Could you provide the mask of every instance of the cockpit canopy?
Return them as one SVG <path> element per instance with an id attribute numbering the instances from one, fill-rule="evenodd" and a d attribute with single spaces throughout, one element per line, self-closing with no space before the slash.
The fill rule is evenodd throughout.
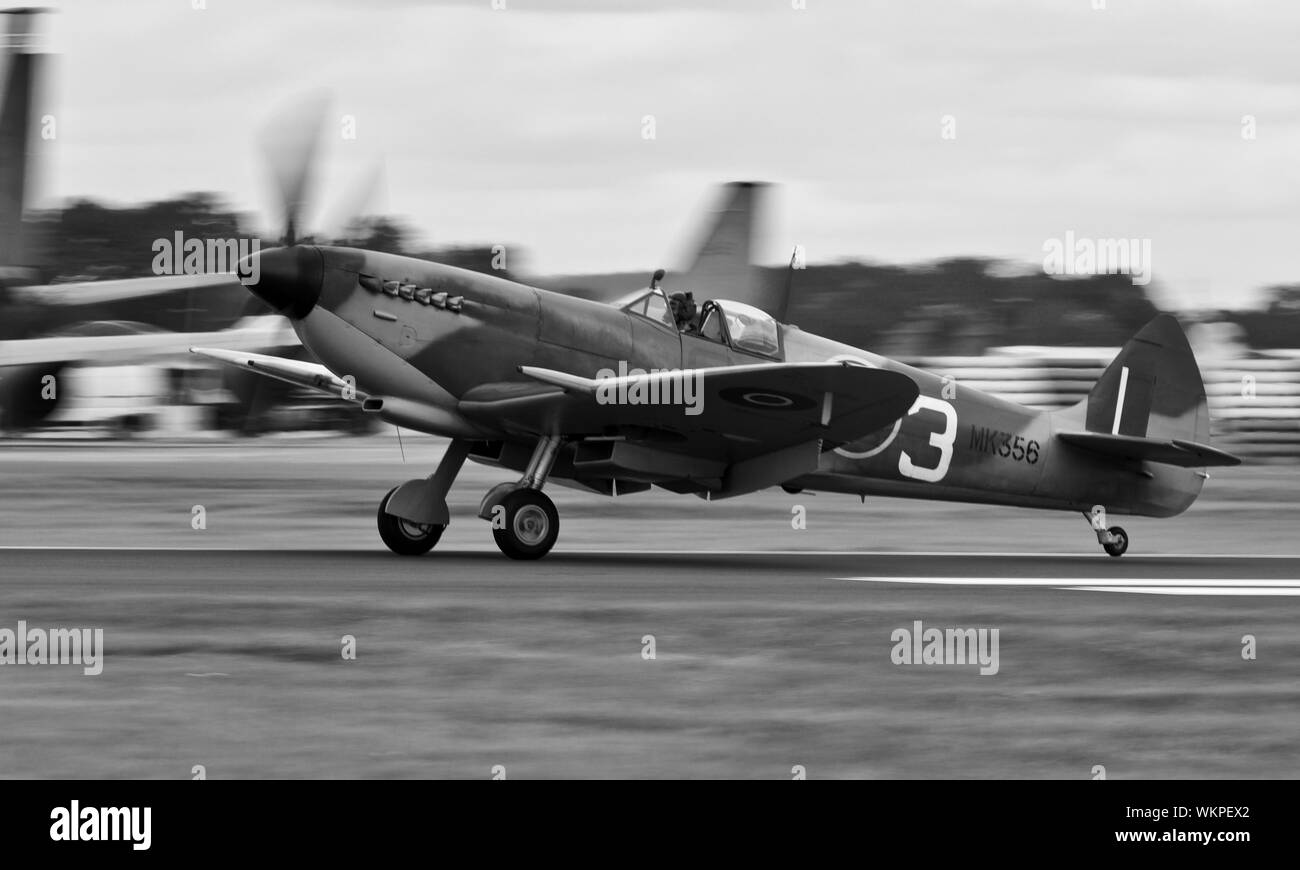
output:
<path id="1" fill-rule="evenodd" d="M 743 303 L 726 300 L 715 300 L 705 304 L 701 332 L 711 319 L 717 319 L 719 311 L 725 320 L 727 333 L 733 346 L 740 350 L 766 355 L 775 355 L 780 351 L 778 323 L 774 318 L 756 307 Z"/>
<path id="2" fill-rule="evenodd" d="M 622 306 L 622 310 L 643 316 L 665 325 L 679 329 L 682 333 L 721 343 L 730 343 L 736 350 L 767 356 L 777 356 L 780 352 L 779 324 L 772 316 L 754 306 L 730 300 L 709 300 L 697 309 L 691 300 L 689 317 L 680 313 L 680 304 L 675 307 L 663 291 L 656 288 L 644 292 Z"/>

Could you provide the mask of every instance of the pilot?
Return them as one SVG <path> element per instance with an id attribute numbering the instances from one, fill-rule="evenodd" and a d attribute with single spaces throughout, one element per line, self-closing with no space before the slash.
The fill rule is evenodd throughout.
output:
<path id="1" fill-rule="evenodd" d="M 698 328 L 698 310 L 692 293 L 679 291 L 671 294 L 669 298 L 669 304 L 676 327 L 682 332 L 696 332 Z"/>

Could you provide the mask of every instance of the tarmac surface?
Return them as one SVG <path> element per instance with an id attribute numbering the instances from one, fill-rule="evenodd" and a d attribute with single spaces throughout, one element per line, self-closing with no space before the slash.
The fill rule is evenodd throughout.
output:
<path id="1" fill-rule="evenodd" d="M 92 677 L 75 665 L 0 665 L 0 777 L 191 777 L 201 764 L 207 777 L 607 777 L 790 778 L 800 766 L 808 777 L 1093 777 L 1101 764 L 1108 778 L 1300 776 L 1300 631 L 1297 472 L 1289 467 L 1246 468 L 1217 475 L 1193 510 L 1171 521 L 1117 518 L 1134 537 L 1129 556 L 1106 558 L 1081 517 L 1002 509 L 776 492 L 713 504 L 660 492 L 611 500 L 552 487 L 562 520 L 560 544 L 540 563 L 509 562 L 494 549 L 487 525 L 471 516 L 483 491 L 510 473 L 467 467 L 452 494 L 453 524 L 436 550 L 419 559 L 390 556 L 374 538 L 374 504 L 392 484 L 430 472 L 438 444 L 406 438 L 404 464 L 392 439 L 289 439 L 229 444 L 52 444 L 21 442 L 0 445 L 0 627 L 102 628 L 103 671 Z M 998 630 L 998 672 L 982 676 L 978 664 L 897 664 L 895 636 L 924 627 Z M 807 508 L 807 529 L 790 524 L 796 503 Z M 202 505 L 206 528 L 193 528 L 193 506 Z M 355 660 L 341 653 L 354 638 Z"/>

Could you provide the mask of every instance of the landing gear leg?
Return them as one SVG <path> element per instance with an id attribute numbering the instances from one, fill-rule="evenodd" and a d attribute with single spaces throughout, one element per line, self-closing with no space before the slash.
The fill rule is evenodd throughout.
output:
<path id="1" fill-rule="evenodd" d="M 434 474 L 427 479 L 409 481 L 389 491 L 379 505 L 377 523 L 380 536 L 389 549 L 400 555 L 420 555 L 426 553 L 436 545 L 450 520 L 446 497 L 469 452 L 470 442 L 455 438 L 450 443 Z"/>
<path id="2" fill-rule="evenodd" d="M 494 540 L 503 553 L 510 558 L 523 560 L 538 559 L 549 552 L 558 537 L 559 525 L 558 513 L 552 501 L 541 491 L 555 461 L 561 442 L 559 436 L 544 436 L 539 440 L 522 478 L 516 483 L 499 484 L 487 493 L 480 506 L 479 517 L 491 521 Z"/>
<path id="3" fill-rule="evenodd" d="M 1090 512 L 1083 514 L 1089 521 L 1097 536 L 1098 541 L 1109 555 L 1113 557 L 1122 557 L 1127 550 L 1129 542 L 1129 538 L 1125 530 L 1118 526 L 1106 527 L 1106 513 L 1104 507 L 1100 505 L 1095 505 Z"/>

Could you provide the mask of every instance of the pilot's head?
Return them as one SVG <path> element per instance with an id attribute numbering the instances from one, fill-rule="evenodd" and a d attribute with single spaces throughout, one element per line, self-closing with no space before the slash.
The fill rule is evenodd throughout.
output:
<path id="1" fill-rule="evenodd" d="M 693 298 L 693 294 L 689 292 L 673 292 L 669 298 L 669 304 L 675 323 L 679 329 L 683 329 L 691 323 L 696 313 L 696 305 Z"/>

